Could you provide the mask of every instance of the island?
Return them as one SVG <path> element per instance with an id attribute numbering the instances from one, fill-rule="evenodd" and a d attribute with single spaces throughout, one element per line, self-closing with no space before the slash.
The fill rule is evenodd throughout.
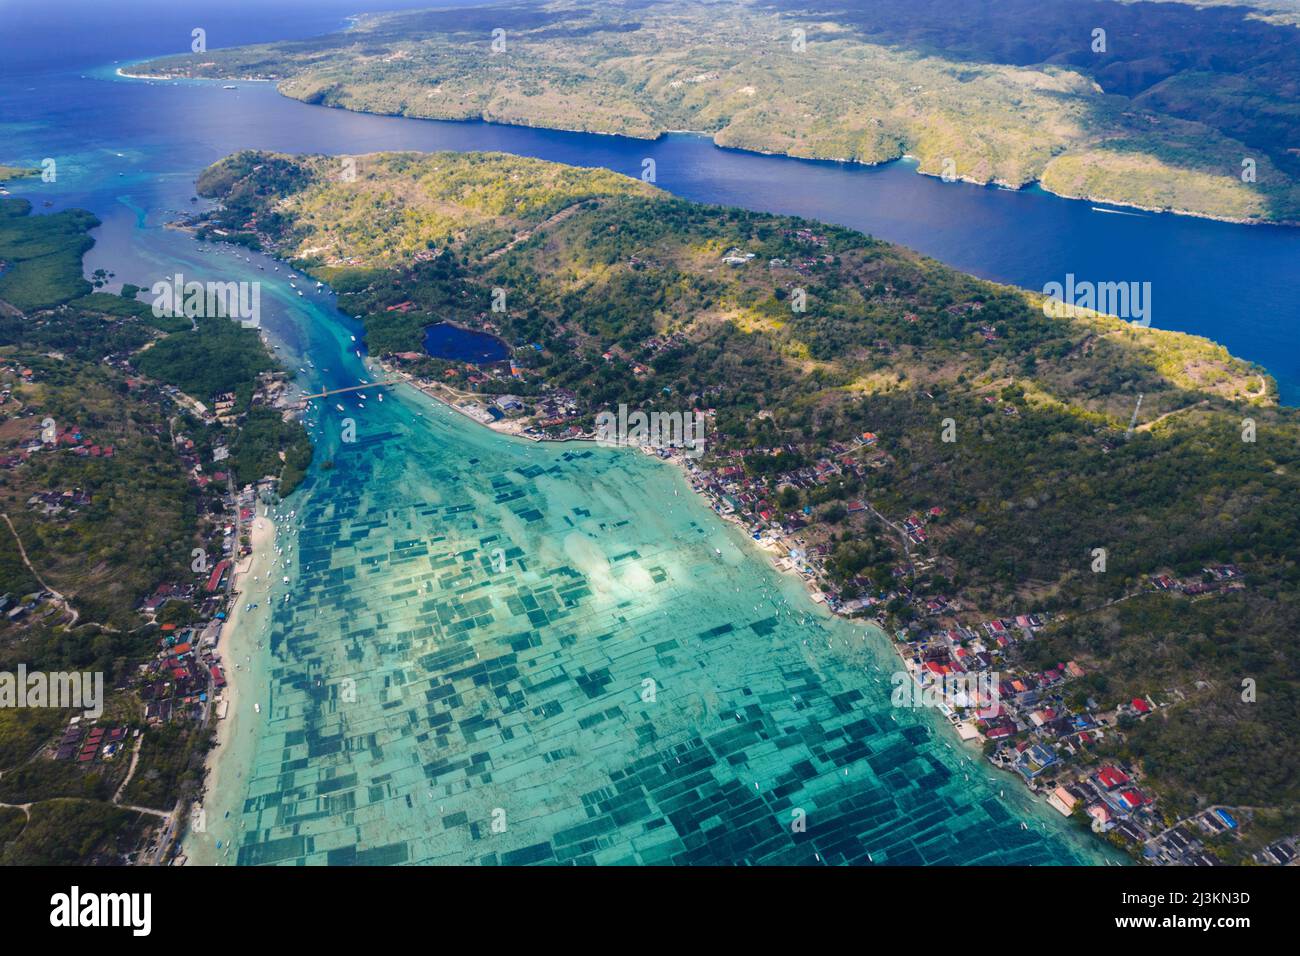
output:
<path id="1" fill-rule="evenodd" d="M 877 622 L 894 638 L 902 673 L 929 689 L 956 672 L 995 680 L 1001 704 L 992 712 L 944 698 L 961 734 L 981 742 L 986 756 L 1085 825 L 1141 858 L 1162 862 L 1247 861 L 1297 829 L 1296 670 L 1288 649 L 1300 620 L 1300 556 L 1293 531 L 1300 519 L 1300 410 L 1278 406 L 1273 379 L 1210 341 L 1082 310 L 1059 316 L 1039 295 L 975 279 L 909 251 L 850 230 L 807 220 L 693 203 L 613 173 L 491 153 L 379 154 L 357 157 L 345 175 L 337 157 L 239 152 L 205 171 L 198 190 L 221 203 L 201 224 L 259 245 L 332 286 L 341 309 L 363 322 L 370 355 L 393 373 L 489 426 L 542 441 L 596 438 L 598 415 L 618 409 L 700 416 L 707 427 L 703 452 L 647 443 L 645 450 L 684 470 L 693 487 L 836 613 Z M 433 357 L 422 347 L 426 328 L 441 321 L 493 335 L 510 346 L 509 358 L 490 363 Z"/>
<path id="2" fill-rule="evenodd" d="M 885 0 L 849 7 L 812 0 L 695 4 L 682 2 L 585 4 L 558 0 L 540 5 L 507 4 L 362 16 L 349 29 L 324 37 L 160 58 L 122 71 L 136 76 L 273 80 L 282 94 L 309 103 L 412 118 L 467 119 L 655 139 L 668 131 L 696 131 L 722 146 L 798 157 L 875 164 L 913 156 L 921 174 L 1019 189 L 1033 182 L 1058 195 L 1243 222 L 1300 221 L 1300 157 L 1294 137 L 1300 50 L 1292 17 L 1264 2 L 1253 12 L 1238 6 L 1029 0 L 955 7 L 940 0 Z"/>

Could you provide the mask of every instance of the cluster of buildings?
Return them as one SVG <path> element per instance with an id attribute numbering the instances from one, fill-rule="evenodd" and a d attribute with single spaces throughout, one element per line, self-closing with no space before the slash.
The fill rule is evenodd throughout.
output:
<path id="1" fill-rule="evenodd" d="M 1079 815 L 1099 834 L 1153 863 L 1207 865 L 1216 861 L 1199 837 L 1231 832 L 1240 825 L 1232 808 L 1213 808 L 1170 827 L 1135 767 L 1124 766 L 1106 756 L 1123 736 L 1121 721 L 1148 719 L 1161 705 L 1148 696 L 1106 706 L 1069 685 L 1086 674 L 1078 661 L 1064 661 L 1041 672 L 1020 666 L 1016 648 L 1034 637 L 1053 617 L 1046 613 L 1012 614 L 962 624 L 960 602 L 944 596 L 913 594 L 904 583 L 910 574 L 934 567 L 937 559 L 913 556 L 913 547 L 924 553 L 935 523 L 944 521 L 945 509 L 938 504 L 893 520 L 876 512 L 865 498 L 842 500 L 844 517 L 867 514 L 897 537 L 901 553 L 895 552 L 890 585 L 858 575 L 847 588 L 826 571 L 833 543 L 812 507 L 788 508 L 788 491 L 813 492 L 838 480 L 857 488 L 892 461 L 876 434 L 866 430 L 850 441 L 829 443 L 810 461 L 805 447 L 791 445 L 723 451 L 702 462 L 673 449 L 657 449 L 660 457 L 678 459 L 692 484 L 718 514 L 741 525 L 752 538 L 772 552 L 776 567 L 802 576 L 814 600 L 845 616 L 872 612 L 881 625 L 889 621 L 885 606 L 906 605 L 910 622 L 895 633 L 896 647 L 910 680 L 922 689 L 947 688 L 956 677 L 992 691 L 981 700 L 940 692 L 938 707 L 963 740 L 980 743 L 992 764 L 1014 774 L 1064 816 Z M 460 404 L 461 410 L 490 425 L 504 417 L 532 416 L 523 433 L 538 439 L 591 438 L 578 424 L 591 413 L 576 395 L 562 389 L 547 389 L 539 399 L 511 396 Z M 1245 586 L 1241 569 L 1231 565 L 1210 565 L 1193 581 L 1162 574 L 1151 577 L 1149 587 L 1195 595 Z M 1260 862 L 1288 862 L 1295 856 L 1295 845 L 1281 840 L 1266 850 Z M 733 248 L 723 256 L 724 263 L 741 267 L 755 256 Z M 662 336 L 644 344 L 661 350 L 682 344 L 680 337 Z M 621 350 L 612 347 L 601 358 L 631 362 Z M 825 239 L 805 229 L 799 240 L 821 245 Z M 725 447 L 727 435 L 710 434 L 710 445 Z M 999 335 L 992 325 L 980 330 L 990 343 Z M 821 257 L 794 264 L 796 268 L 816 267 Z M 755 456 L 766 458 L 761 467 L 746 467 Z M 686 401 L 703 405 L 706 396 L 694 395 Z M 704 412 L 711 425 L 716 419 L 711 409 Z M 772 268 L 791 264 L 774 259 Z"/>
<path id="2" fill-rule="evenodd" d="M 1223 590 L 1240 590 L 1245 588 L 1244 574 L 1236 565 L 1210 565 L 1202 568 L 1202 577 L 1195 580 L 1181 579 L 1165 574 L 1150 577 L 1151 584 L 1156 590 L 1177 592 L 1193 596 L 1197 596 Z"/>
<path id="3" fill-rule="evenodd" d="M 58 491 L 49 490 L 36 492 L 27 499 L 28 506 L 46 517 L 52 518 L 74 514 L 81 508 L 91 504 L 91 496 L 79 488 Z"/>
<path id="4" fill-rule="evenodd" d="M 53 760 L 76 761 L 80 765 L 91 764 L 97 760 L 108 762 L 114 760 L 131 739 L 139 737 L 139 729 L 132 731 L 123 726 L 106 727 L 92 721 L 85 720 L 79 715 L 72 717 L 60 740 L 53 747 Z"/>
<path id="5" fill-rule="evenodd" d="M 173 624 L 163 625 L 154 659 L 141 666 L 139 693 L 145 709 L 144 717 L 152 726 L 180 719 L 202 722 L 206 720 L 217 697 L 227 683 L 222 663 L 217 654 L 217 646 L 224 617 L 224 613 L 203 624 L 179 628 Z M 218 705 L 217 718 L 224 717 L 223 704 Z"/>
<path id="6" fill-rule="evenodd" d="M 9 469 L 16 468 L 30 459 L 32 455 L 47 451 L 64 450 L 79 457 L 112 459 L 115 455 L 115 446 L 97 442 L 75 425 L 61 428 L 45 424 L 48 420 L 33 415 L 30 420 L 30 434 L 0 456 L 0 468 Z"/>
<path id="7" fill-rule="evenodd" d="M 4 623 L 14 623 L 27 620 L 54 596 L 49 591 L 42 589 L 31 594 L 19 597 L 7 592 L 0 596 L 0 614 Z"/>
<path id="8" fill-rule="evenodd" d="M 749 455 L 794 455 L 794 447 L 729 452 L 707 466 L 683 460 L 694 487 L 708 499 L 716 512 L 741 524 L 754 539 L 774 550 L 776 566 L 802 575 L 816 600 L 845 615 L 877 610 L 877 621 L 885 623 L 884 605 L 901 597 L 914 611 L 913 621 L 896 633 L 896 648 L 911 679 L 921 688 L 944 688 L 956 677 L 994 690 L 989 699 L 964 699 L 941 693 L 939 708 L 962 739 L 982 744 L 991 763 L 1016 775 L 1064 815 L 1083 813 L 1094 831 L 1130 848 L 1150 862 L 1206 865 L 1216 861 L 1198 839 L 1179 847 L 1180 828 L 1168 828 L 1151 793 L 1136 778 L 1136 770 L 1103 762 L 1098 746 L 1109 737 L 1121 738 L 1120 718 L 1146 719 L 1159 705 L 1145 696 L 1105 709 L 1090 696 L 1081 703 L 1068 686 L 1086 672 L 1075 660 L 1042 671 L 1032 671 L 1016 665 L 1015 647 L 1032 639 L 1053 617 L 1045 612 L 994 617 L 971 624 L 956 623 L 962 604 L 948 597 L 912 595 L 898 580 L 890 590 L 846 598 L 824 572 L 828 546 L 805 539 L 815 521 L 808 508 L 792 513 L 773 507 L 772 500 L 783 488 L 811 489 L 844 475 L 861 479 L 889 462 L 874 433 L 864 432 L 850 444 L 830 444 L 822 458 L 785 471 L 747 470 L 743 462 Z M 1178 581 L 1163 575 L 1151 578 L 1152 589 L 1175 589 L 1190 594 L 1244 586 L 1240 568 L 1214 564 L 1196 581 Z M 878 515 L 912 545 L 926 544 L 928 525 L 944 517 L 944 508 L 936 506 L 894 521 Z M 1227 809 L 1199 815 L 1197 826 L 1209 833 L 1235 829 L 1237 822 Z M 848 515 L 871 510 L 865 501 L 845 502 Z M 1291 851 L 1284 840 L 1269 850 L 1281 860 Z M 907 567 L 894 568 L 896 580 L 905 576 Z"/>

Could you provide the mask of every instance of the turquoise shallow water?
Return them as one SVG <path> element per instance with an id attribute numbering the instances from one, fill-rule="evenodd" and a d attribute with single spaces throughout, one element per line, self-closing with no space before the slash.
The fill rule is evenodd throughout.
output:
<path id="1" fill-rule="evenodd" d="M 898 666 L 883 634 L 835 619 L 811 603 L 799 582 L 774 571 L 752 543 L 693 496 L 676 469 L 636 452 L 584 444 L 541 445 L 496 434 L 403 385 L 380 402 L 372 389 L 315 403 L 316 460 L 306 484 L 280 507 L 288 566 L 275 570 L 269 615 L 250 617 L 245 642 L 264 642 L 252 673 L 241 676 L 242 731 L 222 755 L 222 790 L 208 799 L 208 832 L 189 836 L 186 850 L 196 862 L 290 863 L 1075 863 L 1100 861 L 1103 849 L 962 748 L 935 715 L 890 708 L 888 675 Z M 304 299 L 267 293 L 266 326 L 312 390 L 376 379 L 354 352 L 353 327 L 325 297 Z M 142 229 L 126 215 L 135 269 L 183 256 L 186 272 L 267 278 L 241 253 L 200 254 L 198 244 L 168 229 Z M 345 417 L 356 422 L 356 441 L 341 441 Z"/>
<path id="2" fill-rule="evenodd" d="M 887 676 L 896 666 L 883 638 L 816 612 L 798 584 L 770 570 L 741 537 L 693 498 L 675 471 L 637 453 L 583 445 L 541 446 L 496 435 L 415 394 L 347 411 L 359 423 L 356 443 L 331 443 L 326 419 L 320 456 L 334 461 L 293 498 L 297 547 L 267 626 L 269 676 L 260 735 L 228 756 L 246 765 L 244 799 L 227 823 L 241 863 L 938 863 L 1066 863 L 1087 860 L 1091 849 L 1046 815 L 997 800 L 985 770 L 918 715 L 889 707 Z M 806 814 L 806 832 L 791 829 L 798 810 Z"/>
<path id="3" fill-rule="evenodd" d="M 935 715 L 890 709 L 888 676 L 897 666 L 884 636 L 831 618 L 811 604 L 798 582 L 778 575 L 747 540 L 696 500 L 673 468 L 635 452 L 581 445 L 542 446 L 497 435 L 405 387 L 379 400 L 351 395 L 316 412 L 317 458 L 305 485 L 283 507 L 297 513 L 280 538 L 292 557 L 271 597 L 272 614 L 250 617 L 244 643 L 263 642 L 251 669 L 241 670 L 240 734 L 222 755 L 220 790 L 206 800 L 208 832 L 188 836 L 185 851 L 198 863 L 981 863 L 1032 864 L 1100 862 L 1103 847 L 961 750 Z M 361 331 L 321 294 L 299 299 L 266 259 L 211 250 L 163 224 L 166 210 L 187 206 L 189 176 L 181 173 L 101 181 L 61 193 L 63 201 L 89 207 L 104 220 L 86 264 L 145 287 L 180 270 L 188 278 L 263 281 L 263 322 L 305 390 L 354 384 L 368 373 L 349 338 Z M 357 442 L 340 443 L 343 416 L 357 419 Z M 504 551 L 504 571 L 492 567 L 496 548 Z"/>
<path id="4" fill-rule="evenodd" d="M 777 574 L 752 544 L 693 497 L 674 469 L 634 452 L 580 445 L 540 446 L 494 434 L 406 388 L 379 401 L 351 396 L 316 412 L 317 459 L 306 483 L 283 507 L 296 513 L 279 538 L 290 554 L 289 585 L 279 584 L 240 636 L 257 657 L 233 676 L 241 685 L 239 735 L 223 753 L 219 789 L 206 800 L 208 831 L 188 836 L 185 849 L 196 863 L 1097 863 L 1108 851 L 959 745 L 936 715 L 890 708 L 888 675 L 898 666 L 884 636 L 832 618 L 810 603 L 799 582 Z M 35 201 L 89 208 L 104 220 L 85 264 L 146 287 L 181 270 L 189 280 L 261 281 L 264 324 L 306 390 L 354 384 L 367 373 L 349 337 L 361 331 L 320 294 L 299 298 L 265 259 L 207 251 L 185 234 L 161 227 L 173 210 L 189 209 L 193 176 L 210 159 L 246 145 L 343 150 L 403 145 L 473 145 L 422 141 L 434 132 L 502 145 L 498 137 L 528 135 L 567 142 L 560 134 L 429 124 L 316 110 L 247 90 L 107 82 L 63 74 L 0 91 L 0 120 L 16 156 L 60 156 L 59 182 L 23 187 Z M 339 441 L 343 416 L 357 419 L 358 441 Z M 698 149 L 678 138 L 655 148 Z M 719 152 L 727 162 L 760 162 Z"/>

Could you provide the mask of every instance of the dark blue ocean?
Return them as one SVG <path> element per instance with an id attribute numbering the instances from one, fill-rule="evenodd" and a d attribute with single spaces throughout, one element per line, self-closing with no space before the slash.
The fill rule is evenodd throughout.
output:
<path id="1" fill-rule="evenodd" d="M 284 2 L 104 3 L 10 0 L 0 13 L 0 164 L 57 160 L 57 181 L 13 186 L 40 210 L 82 206 L 103 220 L 85 264 L 144 286 L 170 274 L 264 282 L 263 326 L 306 393 L 364 382 L 366 390 L 311 403 L 307 418 L 317 456 L 304 484 L 272 516 L 281 563 L 256 588 L 266 596 L 229 637 L 249 654 L 205 802 L 211 830 L 186 839 L 191 860 L 215 863 L 1100 863 L 1115 855 L 961 745 L 937 714 L 890 707 L 890 670 L 898 666 L 886 635 L 833 617 L 741 533 L 700 504 L 676 471 L 632 450 L 530 443 L 489 431 L 406 386 L 382 391 L 360 352 L 360 328 L 337 312 L 327 291 L 293 289 L 266 257 L 199 243 L 164 223 L 189 205 L 198 171 L 241 147 L 350 154 L 386 149 L 494 149 L 639 174 L 643 157 L 656 159 L 659 185 L 687 197 L 832 220 L 908 245 L 982 276 L 1035 288 L 1066 275 L 1153 282 L 1153 325 L 1205 334 L 1270 368 L 1292 400 L 1300 399 L 1300 357 L 1295 332 L 1300 232 L 1153 216 L 1107 215 L 1035 192 L 1013 193 L 919 178 L 904 163 L 873 169 L 721 151 L 697 136 L 671 136 L 654 143 L 524 129 L 358 115 L 297 104 L 263 84 L 152 83 L 115 78 L 114 64 L 187 49 L 191 28 L 202 25 L 212 47 L 321 33 L 361 7 L 394 8 L 401 0 Z M 355 426 L 356 442 L 340 438 L 343 421 Z"/>
<path id="2" fill-rule="evenodd" d="M 353 114 L 286 101 L 265 84 L 242 84 L 233 92 L 208 84 L 149 84 L 113 80 L 110 64 L 188 50 L 192 27 L 204 27 L 210 48 L 328 32 L 357 10 L 431 6 L 430 0 L 217 0 L 115 2 L 7 0 L 0 18 L 0 162 L 58 160 L 59 182 L 24 190 L 59 206 L 86 205 L 107 221 L 102 240 L 114 242 L 113 218 L 140 215 L 144 190 L 187 203 L 186 182 L 205 165 L 239 147 L 350 154 L 385 149 L 492 149 L 639 175 L 644 157 L 656 160 L 657 185 L 691 199 L 777 211 L 837 222 L 906 245 L 981 277 L 1036 289 L 1071 272 L 1080 279 L 1151 282 L 1153 326 L 1201 334 L 1266 367 L 1279 381 L 1284 402 L 1300 404 L 1300 228 L 1227 224 L 1170 215 L 1097 213 L 1089 203 L 1059 199 L 1035 189 L 1014 192 L 917 176 L 906 161 L 875 168 L 762 156 L 715 148 L 706 138 L 674 134 L 655 142 L 469 123 L 445 123 Z"/>

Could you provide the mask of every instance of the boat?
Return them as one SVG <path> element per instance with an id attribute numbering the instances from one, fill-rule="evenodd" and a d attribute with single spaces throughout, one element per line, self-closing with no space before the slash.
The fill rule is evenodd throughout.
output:
<path id="1" fill-rule="evenodd" d="M 254 707 L 255 713 L 260 714 L 261 710 L 260 703 L 255 702 Z"/>
<path id="2" fill-rule="evenodd" d="M 340 403 L 336 403 L 336 407 L 339 412 L 344 412 L 345 408 Z"/>
<path id="3" fill-rule="evenodd" d="M 237 89 L 237 85 L 223 85 L 222 88 L 224 90 L 233 90 Z"/>

